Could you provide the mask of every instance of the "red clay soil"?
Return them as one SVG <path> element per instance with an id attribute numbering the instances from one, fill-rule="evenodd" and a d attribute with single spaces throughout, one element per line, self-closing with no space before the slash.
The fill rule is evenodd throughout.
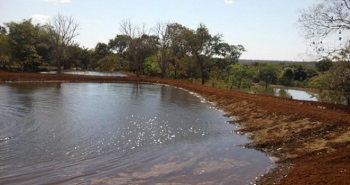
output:
<path id="1" fill-rule="evenodd" d="M 0 82 L 6 83 L 29 82 L 102 82 L 108 83 L 117 82 L 127 82 L 134 83 L 139 82 L 158 83 L 181 87 L 200 94 L 208 100 L 215 103 L 220 108 L 224 110 L 230 116 L 234 116 L 234 123 L 239 124 L 240 128 L 239 132 L 246 134 L 250 137 L 251 141 L 247 146 L 265 152 L 276 160 L 278 167 L 272 170 L 259 179 L 257 184 L 338 184 L 350 184 L 350 110 L 349 106 L 315 102 L 299 101 L 276 97 L 250 94 L 234 91 L 224 90 L 195 84 L 185 81 L 145 77 L 137 78 L 133 75 L 128 74 L 128 77 L 111 77 L 91 76 L 60 74 L 61 75 L 48 74 L 26 73 L 9 73 L 0 71 Z"/>

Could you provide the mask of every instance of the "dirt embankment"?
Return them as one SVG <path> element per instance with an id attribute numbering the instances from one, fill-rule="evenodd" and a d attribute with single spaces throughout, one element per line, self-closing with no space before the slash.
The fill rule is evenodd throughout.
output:
<path id="1" fill-rule="evenodd" d="M 35 74 L 29 73 L 12 73 L 0 72 L 0 81 L 5 82 L 27 81 L 34 82 L 54 81 L 71 82 L 146 82 L 167 84 L 184 88 L 199 93 L 210 101 L 215 102 L 217 106 L 226 111 L 228 115 L 235 117 L 241 128 L 239 132 L 246 134 L 251 138 L 251 143 L 246 146 L 263 151 L 276 158 L 278 167 L 262 177 L 257 183 L 260 184 L 327 184 L 350 184 L 350 108 L 346 106 L 322 103 L 302 101 L 298 101 L 276 97 L 248 94 L 235 91 L 224 90 L 198 85 L 185 81 L 143 77 L 139 79 L 132 75 L 128 77 L 98 77 L 88 76 L 66 75 Z"/>

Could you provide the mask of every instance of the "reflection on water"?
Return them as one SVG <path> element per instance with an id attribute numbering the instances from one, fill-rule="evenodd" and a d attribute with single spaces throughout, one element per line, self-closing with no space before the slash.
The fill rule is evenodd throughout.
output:
<path id="1" fill-rule="evenodd" d="M 128 75 L 117 72 L 105 72 L 89 71 L 62 71 L 62 73 L 67 74 L 80 75 L 97 76 L 110 76 L 125 77 Z M 57 72 L 55 71 L 51 71 L 47 72 L 41 72 L 44 74 L 57 74 Z"/>
<path id="2" fill-rule="evenodd" d="M 320 96 L 319 93 L 303 90 L 290 89 L 286 88 L 274 88 L 268 87 L 267 89 L 258 87 L 259 88 L 255 88 L 244 90 L 250 93 L 263 94 L 277 96 L 299 100 L 314 101 L 325 101 L 325 97 Z"/>
<path id="3" fill-rule="evenodd" d="M 76 184 L 131 184 L 177 183 L 194 184 L 200 183 L 219 184 L 247 184 L 255 180 L 255 177 L 273 166 L 267 156 L 259 152 L 236 146 L 247 142 L 246 138 L 232 133 L 234 126 L 227 123 L 227 118 L 223 117 L 223 113 L 213 108 L 207 103 L 202 103 L 199 98 L 183 90 L 166 86 L 139 84 L 95 84 L 91 83 L 77 84 L 64 83 L 60 84 L 47 83 L 43 84 L 19 83 L 21 84 L 0 84 L 0 184 L 45 184 L 49 183 Z"/>

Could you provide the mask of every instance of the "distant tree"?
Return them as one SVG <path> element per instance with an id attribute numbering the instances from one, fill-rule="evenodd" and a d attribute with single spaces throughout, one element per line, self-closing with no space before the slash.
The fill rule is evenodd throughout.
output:
<path id="1" fill-rule="evenodd" d="M 242 83 L 244 80 L 249 81 L 247 80 L 252 79 L 252 74 L 247 65 L 237 64 L 233 64 L 235 65 L 231 65 L 229 71 L 230 76 L 229 77 L 230 84 L 234 86 L 239 89 L 242 85 Z"/>
<path id="2" fill-rule="evenodd" d="M 7 34 L 6 28 L 0 26 L 0 69 L 6 69 L 10 63 L 11 51 L 9 43 L 9 36 Z"/>
<path id="3" fill-rule="evenodd" d="M 58 14 L 57 16 L 53 18 L 51 22 L 48 25 L 48 31 L 52 47 L 53 47 L 53 54 L 58 73 L 60 73 L 62 68 L 64 64 L 64 58 L 66 54 L 68 48 L 74 43 L 73 39 L 77 36 L 78 36 L 78 31 L 79 25 L 72 16 L 69 17 Z"/>
<path id="4" fill-rule="evenodd" d="M 267 90 L 268 85 L 272 83 L 275 83 L 277 79 L 278 74 L 278 70 L 274 65 L 268 64 L 270 65 L 263 66 L 259 71 L 258 77 L 263 81 L 265 82 L 265 87 Z"/>
<path id="5" fill-rule="evenodd" d="M 302 82 L 306 80 L 308 77 L 308 75 L 305 69 L 302 65 L 295 64 L 293 65 L 292 66 L 294 73 L 294 80 Z"/>
<path id="6" fill-rule="evenodd" d="M 214 43 L 214 39 L 220 39 L 219 38 L 219 36 L 215 36 L 215 38 L 209 33 L 209 31 L 204 24 L 200 24 L 196 31 L 194 31 L 189 35 L 188 41 L 188 45 L 192 54 L 198 65 L 201 77 L 201 83 L 203 84 L 208 80 L 209 74 L 208 66 L 209 58 L 214 55 L 213 45 Z"/>
<path id="7" fill-rule="evenodd" d="M 70 69 L 74 67 L 79 67 L 81 62 L 81 57 L 83 50 L 78 44 L 75 44 L 68 46 L 64 56 L 63 63 L 64 69 Z"/>
<path id="8" fill-rule="evenodd" d="M 97 43 L 94 49 L 94 59 L 97 61 L 112 53 L 109 49 L 109 46 L 107 44 L 99 42 L 100 43 Z"/>
<path id="9" fill-rule="evenodd" d="M 169 27 L 170 24 L 166 23 L 164 23 L 158 22 L 155 28 L 156 35 L 158 36 L 159 40 L 159 50 L 157 56 L 157 60 L 159 64 L 161 71 L 161 78 L 163 78 L 167 77 L 168 70 L 168 66 L 169 60 L 172 54 L 170 48 L 172 43 L 170 30 Z"/>
<path id="10" fill-rule="evenodd" d="M 104 71 L 115 71 L 118 67 L 118 63 L 120 59 L 121 61 L 120 57 L 114 54 L 110 54 L 108 55 L 107 55 L 98 61 L 98 66 L 99 70 Z"/>
<path id="11" fill-rule="evenodd" d="M 31 20 L 24 20 L 19 23 L 14 22 L 6 23 L 6 26 L 9 28 L 8 41 L 12 54 L 12 58 L 20 65 L 22 70 L 29 71 L 34 71 L 38 70 L 38 66 L 42 63 L 42 57 L 38 53 L 36 49 L 37 44 L 38 44 L 37 40 L 39 27 L 32 24 Z"/>
<path id="12" fill-rule="evenodd" d="M 175 79 L 178 78 L 179 74 L 182 74 L 179 76 L 194 76 L 187 74 L 185 75 L 184 70 L 185 69 L 189 70 L 194 68 L 190 67 L 193 63 L 193 62 L 189 60 L 188 54 L 191 52 L 189 44 L 189 41 L 193 34 L 192 30 L 178 23 L 172 23 L 167 25 L 167 29 L 169 34 L 169 38 L 171 42 L 170 48 L 169 49 L 168 62 L 171 64 L 172 68 L 172 74 Z M 189 73 L 193 73 L 193 70 L 192 72 Z"/>
<path id="13" fill-rule="evenodd" d="M 143 62 L 144 64 L 146 58 L 149 56 L 153 55 L 157 50 L 158 41 L 158 37 L 153 35 L 150 35 L 146 32 L 150 32 L 144 27 L 146 26 L 140 27 L 134 24 L 129 21 L 122 21 L 121 25 L 120 26 L 120 31 L 126 36 L 127 40 L 127 52 L 129 60 L 132 62 L 130 66 L 136 71 L 136 74 L 138 78 L 143 72 Z"/>
<path id="14" fill-rule="evenodd" d="M 316 68 L 318 71 L 323 73 L 324 72 L 328 71 L 333 65 L 332 59 L 331 61 L 329 58 L 325 58 L 316 63 Z"/>
<path id="15" fill-rule="evenodd" d="M 243 46 L 231 46 L 221 41 L 222 35 L 216 35 L 212 36 L 209 31 L 204 24 L 200 24 L 198 28 L 190 34 L 189 33 L 188 43 L 187 43 L 192 55 L 193 55 L 199 67 L 201 76 L 201 83 L 204 84 L 208 79 L 210 71 L 210 59 L 214 56 L 219 56 L 227 58 L 233 63 L 237 63 L 240 56 L 244 50 Z"/>
<path id="16" fill-rule="evenodd" d="M 127 51 L 129 38 L 127 35 L 117 35 L 114 39 L 110 39 L 108 45 L 109 49 L 114 53 L 120 56 L 121 57 L 125 57 L 125 55 Z"/>
<path id="17" fill-rule="evenodd" d="M 144 71 L 146 75 L 152 76 L 156 76 L 162 73 L 160 66 L 159 68 L 158 60 L 156 55 L 152 55 L 154 56 L 147 57 L 144 64 Z"/>
<path id="18" fill-rule="evenodd" d="M 318 73 L 316 69 L 312 68 L 307 68 L 305 71 L 307 75 L 307 80 L 312 78 L 318 75 Z"/>
<path id="19" fill-rule="evenodd" d="M 287 67 L 282 71 L 282 75 L 279 80 L 281 84 L 282 85 L 287 86 L 291 86 L 293 85 L 294 77 L 294 71 L 291 67 Z"/>
<path id="20" fill-rule="evenodd" d="M 90 66 L 92 61 L 93 51 L 86 48 L 82 48 L 82 50 L 80 54 L 80 61 L 81 59 L 80 66 L 81 68 L 87 70 Z"/>

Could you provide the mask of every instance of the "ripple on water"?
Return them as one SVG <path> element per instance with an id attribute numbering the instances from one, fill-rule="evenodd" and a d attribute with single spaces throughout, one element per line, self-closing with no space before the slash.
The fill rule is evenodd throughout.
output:
<path id="1" fill-rule="evenodd" d="M 231 133 L 235 126 L 227 123 L 228 119 L 211 105 L 203 101 L 198 95 L 167 86 L 140 84 L 96 84 L 86 83 L 78 84 L 65 83 L 61 84 L 31 84 L 30 87 L 16 84 L 6 85 L 0 85 L 0 118 L 0 163 L 3 164 L 0 170 L 0 184 L 68 183 L 114 184 L 118 180 L 119 184 L 142 183 L 167 183 L 171 182 L 192 184 L 201 183 L 246 184 L 254 180 L 255 176 L 264 172 L 272 165 L 269 158 L 258 152 L 235 146 L 248 142 L 246 138 Z"/>

